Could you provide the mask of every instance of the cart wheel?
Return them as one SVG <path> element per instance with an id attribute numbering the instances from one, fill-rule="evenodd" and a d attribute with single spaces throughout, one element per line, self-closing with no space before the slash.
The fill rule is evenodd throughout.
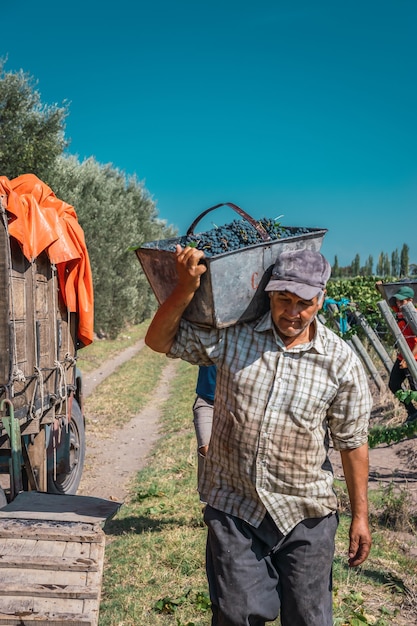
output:
<path id="1" fill-rule="evenodd" d="M 72 404 L 71 416 L 68 435 L 63 424 L 60 442 L 54 452 L 53 448 L 52 437 L 48 447 L 47 457 L 48 469 L 48 493 L 59 494 L 75 495 L 77 491 L 82 475 L 85 456 L 85 429 L 83 416 L 79 404 L 74 398 Z M 68 449 L 69 443 L 69 459 L 64 459 L 63 457 Z M 56 461 L 56 470 L 54 467 Z"/>

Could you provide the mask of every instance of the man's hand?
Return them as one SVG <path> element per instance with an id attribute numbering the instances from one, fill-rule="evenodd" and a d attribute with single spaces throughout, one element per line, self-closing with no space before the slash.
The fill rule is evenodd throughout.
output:
<path id="1" fill-rule="evenodd" d="M 372 541 L 367 520 L 362 521 L 352 520 L 349 535 L 350 539 L 349 546 L 348 558 L 349 567 L 356 567 L 363 563 L 367 558 L 370 552 Z"/>
<path id="2" fill-rule="evenodd" d="M 192 292 L 196 291 L 200 285 L 200 281 L 201 275 L 207 271 L 207 266 L 199 261 L 204 257 L 204 252 L 192 247 L 187 247 L 183 248 L 177 244 L 176 249 L 176 267 L 178 275 L 178 281 L 181 286 Z"/>
<path id="3" fill-rule="evenodd" d="M 182 315 L 199 287 L 201 275 L 207 271 L 207 265 L 200 263 L 205 254 L 201 251 L 191 247 L 183 248 L 177 244 L 176 249 L 176 266 L 178 277 L 178 281 L 169 297 L 161 304 L 149 326 L 145 339 L 146 345 L 156 352 L 168 353 L 172 345 L 179 327 Z"/>

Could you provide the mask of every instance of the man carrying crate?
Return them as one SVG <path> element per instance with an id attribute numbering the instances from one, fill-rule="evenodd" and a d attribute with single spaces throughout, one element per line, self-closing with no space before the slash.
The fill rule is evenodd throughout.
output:
<path id="1" fill-rule="evenodd" d="M 337 527 L 337 501 L 333 489 L 333 473 L 328 456 L 329 436 L 341 454 L 352 510 L 348 556 L 349 565 L 355 567 L 364 562 L 371 548 L 367 505 L 368 460 L 367 438 L 371 401 L 366 375 L 358 358 L 346 343 L 317 320 L 330 274 L 330 265 L 320 253 L 307 250 L 283 252 L 278 258 L 266 287 L 270 300 L 270 310 L 257 320 L 220 329 L 200 327 L 181 318 L 197 290 L 206 267 L 200 263 L 204 253 L 194 248 L 176 246 L 178 282 L 172 293 L 156 312 L 145 340 L 150 349 L 199 365 L 217 365 L 217 378 L 212 433 L 202 481 L 207 500 L 204 517 L 208 529 L 206 567 L 212 605 L 212 626 L 262 626 L 280 616 L 282 626 L 332 626 L 331 578 L 335 535 Z"/>

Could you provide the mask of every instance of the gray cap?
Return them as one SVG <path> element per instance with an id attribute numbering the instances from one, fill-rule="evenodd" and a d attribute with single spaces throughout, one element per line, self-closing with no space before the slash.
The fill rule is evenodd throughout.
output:
<path id="1" fill-rule="evenodd" d="M 310 250 L 305 249 L 281 252 L 273 268 L 271 277 L 264 291 L 287 291 L 296 295 L 303 299 L 310 300 L 319 295 L 323 292 L 331 273 L 331 267 L 329 263 L 321 253 Z"/>

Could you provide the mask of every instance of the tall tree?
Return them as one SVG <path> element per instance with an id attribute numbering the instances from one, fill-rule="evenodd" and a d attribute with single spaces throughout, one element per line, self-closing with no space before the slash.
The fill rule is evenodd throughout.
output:
<path id="1" fill-rule="evenodd" d="M 381 251 L 378 257 L 378 260 L 376 268 L 376 272 L 378 276 L 384 276 L 384 253 L 382 252 Z"/>
<path id="2" fill-rule="evenodd" d="M 334 263 L 332 269 L 332 274 L 333 278 L 339 277 L 340 273 L 338 258 L 336 254 L 334 258 Z"/>
<path id="3" fill-rule="evenodd" d="M 155 204 L 141 183 L 109 165 L 100 165 L 93 157 L 81 163 L 73 156 L 59 158 L 53 175 L 53 189 L 56 195 L 74 206 L 85 236 L 90 258 L 93 277 L 95 300 L 95 329 L 114 337 L 128 324 L 143 321 L 156 308 L 156 303 L 135 253 L 128 248 L 149 241 L 170 237 L 174 234 L 164 221 L 158 219 Z"/>
<path id="4" fill-rule="evenodd" d="M 388 253 L 384 253 L 383 258 L 383 276 L 390 276 L 391 266 Z"/>
<path id="5" fill-rule="evenodd" d="M 67 106 L 47 106 L 42 104 L 40 95 L 36 88 L 36 84 L 32 77 L 22 71 L 7 74 L 4 70 L 5 60 L 0 58 L 0 174 L 9 178 L 14 178 L 22 174 L 30 172 L 36 174 L 42 181 L 47 182 L 57 157 L 61 155 L 66 146 L 64 131 L 64 122 L 67 115 Z"/>
<path id="6" fill-rule="evenodd" d="M 360 258 L 359 254 L 356 254 L 351 266 L 352 270 L 352 276 L 359 276 L 360 274 Z"/>
<path id="7" fill-rule="evenodd" d="M 404 243 L 401 250 L 400 261 L 400 271 L 399 276 L 404 277 L 408 276 L 409 270 L 409 247 L 408 245 Z"/>
<path id="8" fill-rule="evenodd" d="M 400 261 L 398 251 L 398 249 L 396 249 L 392 252 L 391 257 L 391 275 L 397 278 L 400 274 Z"/>
<path id="9" fill-rule="evenodd" d="M 371 255 L 369 255 L 364 267 L 364 275 L 367 276 L 372 276 L 373 272 L 373 256 Z"/>

